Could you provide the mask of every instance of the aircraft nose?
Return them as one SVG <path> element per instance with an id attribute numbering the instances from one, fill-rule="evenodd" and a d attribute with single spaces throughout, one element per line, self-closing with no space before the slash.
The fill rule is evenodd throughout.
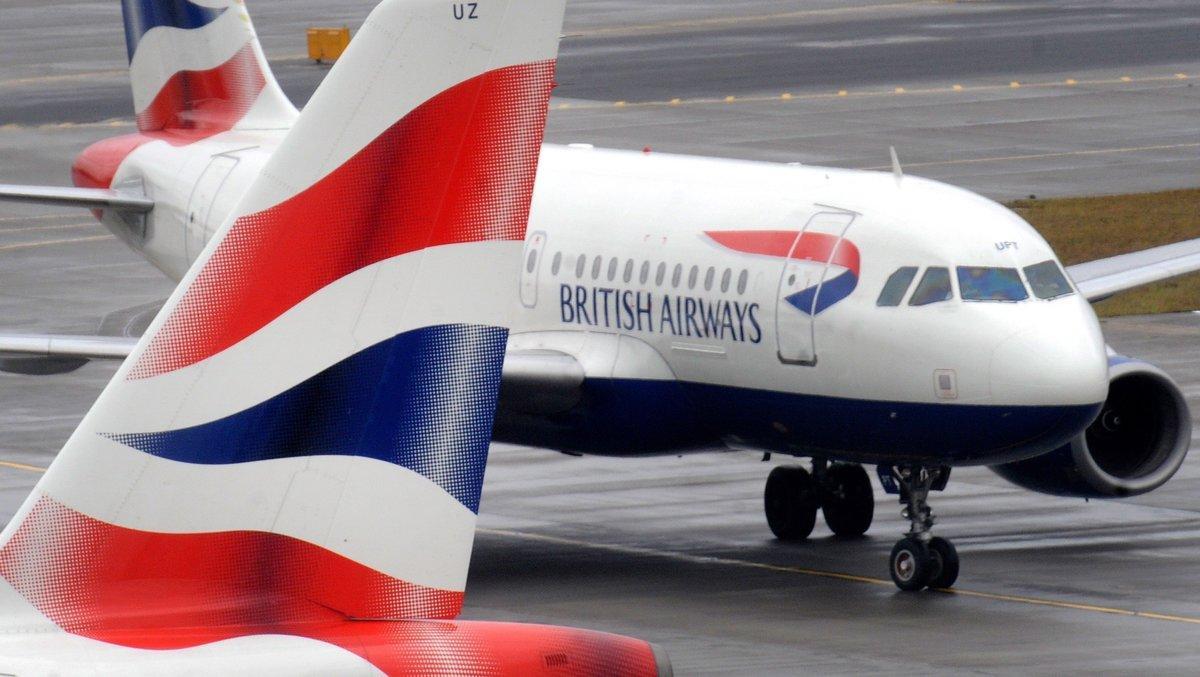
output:
<path id="1" fill-rule="evenodd" d="M 989 375 L 993 401 L 999 404 L 1050 406 L 1096 404 L 1106 400 L 1108 389 L 1108 371 L 1106 346 L 1097 321 L 1088 308 L 1087 316 L 1064 317 L 1060 315 L 1049 321 L 1032 324 L 1003 339 L 992 352 Z"/>

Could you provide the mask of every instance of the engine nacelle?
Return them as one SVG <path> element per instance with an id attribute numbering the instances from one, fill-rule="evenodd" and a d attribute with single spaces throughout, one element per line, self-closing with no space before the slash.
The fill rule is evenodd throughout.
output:
<path id="1" fill-rule="evenodd" d="M 1079 436 L 1067 445 L 1038 457 L 991 467 L 999 475 L 1019 486 L 1036 492 L 1064 496 L 1091 498 L 1115 498 L 1139 495 L 1154 490 L 1169 480 L 1183 463 L 1191 442 L 1191 414 L 1181 390 L 1163 371 L 1147 363 L 1114 355 L 1110 360 L 1110 388 L 1108 397 L 1097 419 Z"/>

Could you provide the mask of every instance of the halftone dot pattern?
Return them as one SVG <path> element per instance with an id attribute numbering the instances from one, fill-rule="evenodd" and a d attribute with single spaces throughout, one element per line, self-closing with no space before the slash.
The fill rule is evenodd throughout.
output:
<path id="1" fill-rule="evenodd" d="M 404 333 L 364 350 L 280 394 L 249 409 L 209 423 L 173 431 L 103 435 L 122 444 L 159 457 L 193 464 L 229 464 L 318 455 L 355 455 L 397 464 L 427 477 L 472 511 L 477 513 L 505 352 L 507 329 L 472 325 L 438 325 Z"/>
<path id="2" fill-rule="evenodd" d="M 156 135 L 170 142 L 189 143 L 230 130 L 249 112 L 266 85 L 263 68 L 252 45 L 248 44 L 225 63 L 207 71 L 182 71 L 174 74 L 157 94 L 151 104 L 136 116 L 138 128 L 143 133 L 179 132 L 178 137 L 168 134 Z"/>
<path id="3" fill-rule="evenodd" d="M 321 288 L 359 269 L 385 259 L 432 246 L 492 240 L 523 240 L 554 72 L 553 60 L 498 69 L 454 86 L 416 108 L 336 170 L 296 196 L 268 210 L 238 218 L 134 365 L 127 377 L 132 380 L 148 378 L 194 364 L 243 340 Z"/>
<path id="4" fill-rule="evenodd" d="M 110 632 L 189 627 L 189 636 L 172 641 L 148 632 L 143 639 L 128 637 L 121 644 L 153 649 L 181 648 L 298 624 L 335 621 L 350 618 L 391 619 L 453 619 L 461 610 L 462 592 L 430 588 L 395 579 L 312 544 L 277 534 L 249 531 L 187 534 L 165 534 L 121 528 L 83 515 L 47 497 L 42 497 L 0 554 L 0 575 L 36 608 L 67 632 L 105 640 Z"/>

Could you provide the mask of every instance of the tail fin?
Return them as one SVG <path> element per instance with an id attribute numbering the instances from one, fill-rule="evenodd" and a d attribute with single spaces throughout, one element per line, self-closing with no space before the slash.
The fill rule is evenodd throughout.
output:
<path id="1" fill-rule="evenodd" d="M 206 249 L 0 539 L 0 575 L 30 606 L 70 633 L 127 645 L 168 649 L 264 631 L 293 634 L 306 622 L 332 619 L 452 618 L 460 611 L 521 253 L 561 28 L 563 0 L 480 0 L 472 18 L 459 20 L 443 0 L 385 0 L 372 14 L 231 218 Z M 197 11 L 185 15 L 215 24 L 224 15 Z M 193 629 L 181 636 L 154 631 L 183 626 Z"/>
<path id="2" fill-rule="evenodd" d="M 265 58 L 243 0 L 122 0 L 134 103 L 140 132 L 179 132 L 202 138 L 235 128 L 246 129 L 286 128 L 298 114 L 278 85 Z"/>

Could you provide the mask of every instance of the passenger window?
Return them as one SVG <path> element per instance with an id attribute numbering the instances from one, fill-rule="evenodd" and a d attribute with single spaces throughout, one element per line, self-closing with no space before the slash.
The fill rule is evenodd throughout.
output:
<path id="1" fill-rule="evenodd" d="M 721 284 L 721 292 L 724 293 L 728 292 L 731 280 L 732 274 L 732 270 L 727 268 L 724 272 L 722 277 Z"/>
<path id="2" fill-rule="evenodd" d="M 748 270 L 744 269 L 742 270 L 739 276 L 737 290 L 738 294 L 742 295 L 746 292 L 748 283 Z"/>
<path id="3" fill-rule="evenodd" d="M 650 261 L 645 261 L 642 266 L 640 273 L 639 280 L 642 285 L 646 284 L 649 278 L 649 274 L 651 266 Z"/>
<path id="4" fill-rule="evenodd" d="M 678 288 L 681 282 L 682 272 L 682 264 L 676 264 L 673 271 L 671 283 L 673 288 Z"/>
<path id="5" fill-rule="evenodd" d="M 1053 299 L 1072 294 L 1073 290 L 1057 263 L 1053 259 L 1024 268 L 1025 273 L 1033 292 L 1037 298 L 1045 300 Z"/>
<path id="6" fill-rule="evenodd" d="M 578 257 L 575 273 L 577 278 L 582 279 L 586 268 L 586 255 L 582 254 Z"/>
<path id="7" fill-rule="evenodd" d="M 563 256 L 562 252 L 558 252 L 553 259 L 551 273 L 552 275 L 556 276 L 560 273 Z"/>
<path id="8" fill-rule="evenodd" d="M 538 254 L 538 250 L 534 249 L 529 252 L 526 265 L 526 273 L 533 273 L 537 266 Z"/>
<path id="9" fill-rule="evenodd" d="M 711 267 L 707 271 L 705 277 L 704 285 L 705 291 L 711 291 L 715 278 L 715 268 Z"/>
<path id="10" fill-rule="evenodd" d="M 627 261 L 624 271 L 623 278 L 624 283 L 629 283 L 632 278 L 634 266 L 634 261 L 631 259 Z"/>
<path id="11" fill-rule="evenodd" d="M 688 282 L 688 286 L 689 290 L 695 289 L 699 274 L 699 270 L 698 266 L 692 266 L 689 273 Z"/>
<path id="12" fill-rule="evenodd" d="M 1028 299 L 1028 293 L 1016 269 L 992 267 L 965 267 L 961 266 L 957 268 L 961 298 L 967 301 L 988 301 L 1017 302 Z"/>
<path id="13" fill-rule="evenodd" d="M 894 272 L 887 280 L 877 301 L 877 306 L 884 307 L 892 307 L 899 306 L 916 276 L 918 268 L 910 266 L 901 268 Z"/>
<path id="14" fill-rule="evenodd" d="M 593 280 L 599 279 L 603 262 L 601 256 L 595 256 L 593 263 L 591 276 Z"/>
<path id="15" fill-rule="evenodd" d="M 614 257 L 610 261 L 608 269 L 607 278 L 609 282 L 613 281 L 616 277 L 617 271 L 619 264 L 618 259 Z"/>
<path id="16" fill-rule="evenodd" d="M 667 265 L 665 262 L 660 262 L 656 272 L 655 283 L 658 286 L 662 286 L 664 283 Z"/>
<path id="17" fill-rule="evenodd" d="M 950 300 L 953 294 L 949 269 L 944 267 L 932 267 L 927 270 L 909 302 L 909 306 L 922 306 Z"/>

